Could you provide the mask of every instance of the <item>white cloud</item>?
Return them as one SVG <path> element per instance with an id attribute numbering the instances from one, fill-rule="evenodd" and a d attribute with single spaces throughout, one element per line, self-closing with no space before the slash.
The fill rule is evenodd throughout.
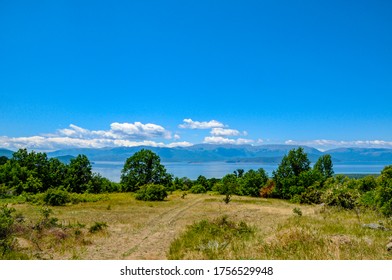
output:
<path id="1" fill-rule="evenodd" d="M 240 135 L 240 133 L 239 131 L 234 129 L 216 128 L 212 128 L 211 132 L 210 133 L 214 136 L 236 136 Z"/>
<path id="2" fill-rule="evenodd" d="M 181 138 L 180 135 L 176 134 L 175 134 L 173 138 L 176 140 L 180 139 Z"/>
<path id="3" fill-rule="evenodd" d="M 219 136 L 212 136 L 210 137 L 205 137 L 203 142 L 207 144 L 236 144 L 234 145 L 250 144 L 254 142 L 254 141 L 250 139 L 245 139 L 241 138 L 237 139 L 232 139 Z"/>
<path id="4" fill-rule="evenodd" d="M 343 147 L 347 147 L 370 148 L 392 148 L 392 141 L 374 140 L 359 140 L 345 141 L 333 140 L 319 139 L 317 140 L 301 141 L 289 140 L 285 141 L 285 144 L 292 145 L 303 145 L 318 148 L 323 150 L 328 149 Z"/>
<path id="5" fill-rule="evenodd" d="M 139 122 L 132 123 L 118 123 L 116 122 L 111 124 L 111 131 L 117 135 L 119 134 L 125 137 L 138 138 L 150 138 L 163 137 L 167 139 L 171 138 L 170 132 L 166 131 L 162 126 L 154 124 L 149 123 L 147 124 L 143 124 Z"/>
<path id="6" fill-rule="evenodd" d="M 191 119 L 184 119 L 183 121 L 184 123 L 178 126 L 181 128 L 186 129 L 209 129 L 214 128 L 223 127 L 225 126 L 221 123 L 215 120 L 207 121 L 209 122 L 203 121 L 205 122 L 194 121 Z"/>
<path id="7" fill-rule="evenodd" d="M 171 133 L 161 126 L 154 124 L 143 124 L 139 122 L 131 123 L 116 123 L 111 123 L 110 130 L 89 130 L 72 124 L 67 128 L 57 130 L 56 133 L 37 136 L 25 137 L 14 137 L 0 136 L 0 147 L 11 149 L 17 149 L 24 148 L 49 151 L 52 150 L 67 148 L 96 148 L 124 146 L 128 147 L 139 146 L 166 147 L 180 147 L 191 146 L 192 144 L 188 142 L 180 142 L 166 143 L 154 141 L 151 139 L 171 139 Z M 178 140 L 180 136 L 173 137 Z"/>

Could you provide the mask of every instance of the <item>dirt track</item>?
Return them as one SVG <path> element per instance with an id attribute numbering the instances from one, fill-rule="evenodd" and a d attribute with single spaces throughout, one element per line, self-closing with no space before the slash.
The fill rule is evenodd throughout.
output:
<path id="1" fill-rule="evenodd" d="M 129 223 L 116 224 L 109 222 L 110 226 L 107 235 L 101 238 L 95 239 L 92 245 L 87 247 L 85 252 L 80 256 L 84 259 L 105 259 L 118 260 L 123 259 L 146 260 L 158 260 L 166 259 L 171 242 L 189 225 L 196 221 L 203 219 L 209 219 L 228 214 L 231 218 L 244 220 L 251 223 L 255 221 L 263 225 L 265 230 L 269 230 L 271 222 L 276 225 L 276 221 L 282 218 L 285 218 L 292 214 L 291 209 L 283 207 L 269 207 L 269 205 L 259 205 L 240 201 L 232 202 L 227 205 L 217 198 L 211 199 L 206 196 L 189 196 L 185 199 L 177 199 L 176 203 L 171 207 L 165 208 L 163 212 L 155 212 L 148 215 L 145 223 L 141 224 L 139 228 L 133 228 Z M 132 215 L 128 218 L 132 220 Z"/>

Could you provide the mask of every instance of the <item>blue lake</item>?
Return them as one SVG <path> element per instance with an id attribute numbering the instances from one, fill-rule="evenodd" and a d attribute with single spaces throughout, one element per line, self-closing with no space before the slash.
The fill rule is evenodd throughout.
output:
<path id="1" fill-rule="evenodd" d="M 277 164 L 240 163 L 214 162 L 195 163 L 181 162 L 171 162 L 165 163 L 161 163 L 166 167 L 167 171 L 177 177 L 187 177 L 193 180 L 202 175 L 208 178 L 221 178 L 227 174 L 231 173 L 235 170 L 240 168 L 246 171 L 250 169 L 256 170 L 262 167 L 271 177 L 272 171 L 277 169 Z M 346 163 L 343 162 L 334 164 L 334 170 L 336 174 L 378 174 L 386 165 L 390 165 L 391 162 L 376 162 Z M 99 173 L 103 176 L 115 182 L 119 182 L 124 162 L 112 162 L 96 161 L 93 165 L 93 172 Z"/>

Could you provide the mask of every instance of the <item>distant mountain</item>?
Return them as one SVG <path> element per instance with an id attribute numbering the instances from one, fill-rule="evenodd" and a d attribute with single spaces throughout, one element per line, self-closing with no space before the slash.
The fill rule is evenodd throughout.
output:
<path id="1" fill-rule="evenodd" d="M 292 145 L 261 145 L 257 146 L 245 145 L 226 145 L 204 144 L 200 144 L 187 147 L 180 147 L 172 148 L 141 146 L 137 147 L 124 147 L 93 149 L 89 148 L 71 149 L 66 149 L 47 153 L 49 157 L 55 157 L 68 164 L 70 160 L 80 154 L 84 154 L 92 161 L 119 161 L 124 162 L 126 159 L 142 149 L 149 149 L 160 156 L 162 162 L 207 162 L 216 161 L 278 164 L 284 156 L 291 150 L 300 146 Z M 392 149 L 362 148 L 342 148 L 330 150 L 322 152 L 312 147 L 302 146 L 307 154 L 311 162 L 315 162 L 321 156 L 325 154 L 330 154 L 334 163 L 341 162 L 392 162 Z M 0 156 L 4 155 L 8 157 L 12 157 L 12 151 L 4 149 L 0 149 Z"/>
<path id="2" fill-rule="evenodd" d="M 63 163 L 68 164 L 69 164 L 71 160 L 75 158 L 75 156 L 67 155 L 63 155 L 65 156 L 58 156 L 54 158 L 56 158 Z"/>
<path id="3" fill-rule="evenodd" d="M 242 145 L 221 145 L 202 144 L 189 147 L 166 148 L 141 146 L 139 147 L 126 147 L 95 149 L 70 149 L 47 153 L 51 157 L 56 157 L 68 155 L 76 156 L 79 154 L 85 154 L 91 161 L 124 161 L 136 152 L 142 149 L 149 149 L 156 153 L 160 156 L 162 162 L 197 162 L 220 161 L 235 161 L 258 162 L 279 162 L 284 155 L 288 153 L 291 149 L 299 147 L 288 145 L 264 145 L 260 146 Z M 323 154 L 319 150 L 309 147 L 303 147 L 305 151 L 311 159 L 316 159 Z"/>
<path id="4" fill-rule="evenodd" d="M 392 165 L 392 149 L 378 148 L 338 148 L 340 149 L 335 149 L 327 151 L 326 152 L 336 159 L 340 161 L 351 162 L 386 162 L 390 161 Z"/>
<path id="5" fill-rule="evenodd" d="M 11 158 L 14 152 L 10 150 L 5 149 L 1 149 L 0 147 L 0 156 L 6 156 L 7 158 Z"/>

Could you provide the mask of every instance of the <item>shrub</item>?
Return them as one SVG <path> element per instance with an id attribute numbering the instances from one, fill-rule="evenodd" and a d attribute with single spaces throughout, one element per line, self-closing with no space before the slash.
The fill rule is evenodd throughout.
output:
<path id="1" fill-rule="evenodd" d="M 51 206 L 61 206 L 66 204 L 70 202 L 71 200 L 70 195 L 67 191 L 62 188 L 57 188 L 59 189 L 49 189 L 46 191 L 44 196 L 43 199 L 45 203 Z"/>
<path id="2" fill-rule="evenodd" d="M 273 195 L 274 190 L 275 186 L 275 182 L 272 180 L 268 180 L 266 184 L 260 189 L 260 197 L 265 198 L 272 197 Z"/>
<path id="3" fill-rule="evenodd" d="M 299 216 L 303 216 L 301 215 L 303 214 L 301 209 L 296 207 L 293 209 L 293 213 Z"/>
<path id="4" fill-rule="evenodd" d="M 190 190 L 190 192 L 196 194 L 205 193 L 207 192 L 206 188 L 202 185 L 201 184 L 197 184 L 193 186 Z"/>
<path id="5" fill-rule="evenodd" d="M 328 205 L 332 206 L 336 206 L 348 209 L 352 209 L 356 206 L 359 201 L 360 196 L 360 192 L 358 190 L 355 186 L 355 181 L 351 180 L 346 177 L 337 176 L 336 178 L 331 178 L 326 181 L 327 188 L 321 197 L 321 201 Z"/>
<path id="6" fill-rule="evenodd" d="M 135 197 L 137 200 L 150 201 L 163 201 L 167 196 L 168 195 L 166 190 L 164 186 L 155 184 L 149 184 L 142 186 L 136 193 Z"/>
<path id="7" fill-rule="evenodd" d="M 8 208 L 7 205 L 4 205 L 0 207 L 0 247 L 1 253 L 0 251 L 1 256 L 3 256 L 11 251 L 12 251 L 12 246 L 14 238 L 13 236 L 12 227 L 14 223 L 14 218 L 12 217 L 12 213 L 16 211 L 14 208 Z"/>
<path id="8" fill-rule="evenodd" d="M 103 222 L 96 222 L 89 228 L 89 232 L 91 233 L 95 233 L 101 231 L 106 228 L 108 227 L 107 223 Z"/>

